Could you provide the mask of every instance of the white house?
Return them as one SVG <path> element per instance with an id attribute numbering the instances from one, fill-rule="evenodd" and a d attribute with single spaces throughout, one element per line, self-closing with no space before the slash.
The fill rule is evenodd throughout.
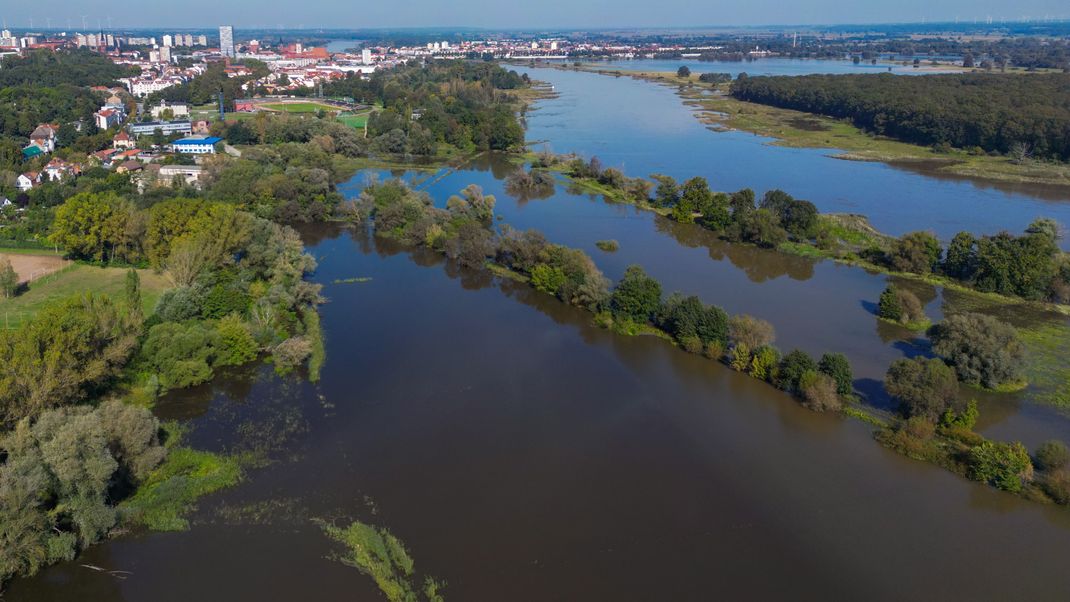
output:
<path id="1" fill-rule="evenodd" d="M 78 167 L 58 158 L 53 158 L 43 169 L 42 177 L 52 181 L 62 181 L 68 177 L 76 176 L 81 172 Z"/>
<path id="2" fill-rule="evenodd" d="M 123 120 L 123 113 L 118 110 L 109 108 L 105 108 L 93 114 L 97 127 L 103 130 L 105 130 L 121 124 Z"/>
<path id="3" fill-rule="evenodd" d="M 151 112 L 154 119 L 159 120 L 164 119 L 165 112 L 171 110 L 171 115 L 170 119 L 188 119 L 190 115 L 189 106 L 184 103 L 169 103 L 165 101 L 158 106 L 152 107 Z"/>
<path id="4" fill-rule="evenodd" d="M 32 171 L 19 175 L 16 181 L 16 187 L 21 191 L 25 193 L 41 182 L 41 173 Z"/>

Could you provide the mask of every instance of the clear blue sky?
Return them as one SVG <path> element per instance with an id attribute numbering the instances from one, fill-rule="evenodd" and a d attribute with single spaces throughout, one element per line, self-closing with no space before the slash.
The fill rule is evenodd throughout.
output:
<path id="1" fill-rule="evenodd" d="M 80 28 L 83 14 L 93 30 L 98 22 L 106 26 L 109 16 L 114 27 L 207 27 L 228 22 L 237 28 L 259 26 L 353 28 L 462 26 L 522 29 L 561 27 L 629 27 L 780 24 L 819 24 L 942 21 L 979 19 L 1070 18 L 1070 1 L 1064 0 L 599 0 L 311 0 L 280 2 L 265 0 L 149 0 L 145 2 L 104 2 L 85 0 L 3 0 L 0 15 L 10 27 L 27 28 L 32 17 L 34 27 L 44 27 L 48 18 L 54 28 Z"/>

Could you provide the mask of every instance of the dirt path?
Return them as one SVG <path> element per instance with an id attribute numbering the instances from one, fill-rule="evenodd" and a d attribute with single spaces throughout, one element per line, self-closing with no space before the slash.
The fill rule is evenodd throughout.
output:
<path id="1" fill-rule="evenodd" d="M 9 260 L 18 275 L 20 283 L 31 281 L 56 271 L 72 263 L 56 255 L 35 255 L 11 253 L 0 253 L 0 261 Z"/>

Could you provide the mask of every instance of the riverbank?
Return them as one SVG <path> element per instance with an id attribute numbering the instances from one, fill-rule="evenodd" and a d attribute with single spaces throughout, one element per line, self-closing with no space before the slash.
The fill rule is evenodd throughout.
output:
<path id="1" fill-rule="evenodd" d="M 700 121 L 714 130 L 740 130 L 771 138 L 775 145 L 803 148 L 827 148 L 843 151 L 831 156 L 845 160 L 881 162 L 939 177 L 950 177 L 1012 184 L 1035 185 L 1070 190 L 1070 165 L 1033 160 L 1017 165 L 1007 157 L 970 154 L 964 151 L 937 152 L 932 149 L 871 135 L 845 122 L 817 115 L 736 100 L 727 94 L 727 85 L 700 82 L 698 73 L 691 73 L 686 79 L 669 72 L 615 70 L 588 66 L 574 67 L 554 65 L 556 69 L 584 71 L 612 77 L 625 76 L 675 88 L 685 104 L 693 108 Z"/>

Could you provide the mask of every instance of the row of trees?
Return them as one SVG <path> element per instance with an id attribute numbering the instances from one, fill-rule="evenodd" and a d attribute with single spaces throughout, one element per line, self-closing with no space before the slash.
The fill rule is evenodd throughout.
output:
<path id="1" fill-rule="evenodd" d="M 966 232 L 957 233 L 945 250 L 938 239 L 929 232 L 914 232 L 903 235 L 884 250 L 872 250 L 869 254 L 870 258 L 894 270 L 924 275 L 941 274 L 981 291 L 990 292 L 1036 300 L 1047 300 L 1063 303 L 1070 301 L 1070 261 L 1057 245 L 1061 236 L 1059 225 L 1051 219 L 1041 218 L 1033 222 L 1022 235 L 1016 236 L 1006 232 L 978 237 Z"/>
<path id="2" fill-rule="evenodd" d="M 615 168 L 604 168 L 596 156 L 588 161 L 568 156 L 540 156 L 534 165 L 544 169 L 564 163 L 566 174 L 576 179 L 596 182 L 611 189 L 628 200 L 662 209 L 675 221 L 699 224 L 729 241 L 748 242 L 773 249 L 788 241 L 807 244 L 826 251 L 836 249 L 840 242 L 832 223 L 822 219 L 814 203 L 796 198 L 781 190 L 769 190 L 758 200 L 751 188 L 729 193 L 712 191 L 704 177 L 693 177 L 679 184 L 673 177 L 657 174 L 650 176 L 658 184 L 654 190 L 646 180 L 628 177 Z M 978 237 L 966 232 L 958 233 L 945 249 L 939 240 L 930 232 L 910 232 L 893 241 L 868 235 L 870 247 L 859 249 L 862 257 L 891 270 L 926 275 L 935 273 L 951 278 L 980 291 L 1060 303 L 1070 302 L 1070 258 L 1059 249 L 1060 225 L 1049 218 L 1038 218 L 1019 237 L 1006 232 Z M 898 314 L 891 320 L 899 321 Z"/>
<path id="3" fill-rule="evenodd" d="M 493 229 L 494 200 L 473 185 L 448 201 L 446 209 L 435 208 L 426 194 L 415 192 L 397 180 L 368 187 L 352 209 L 353 216 L 372 218 L 376 234 L 438 251 L 459 264 L 477 270 L 497 265 L 525 278 L 532 287 L 596 314 L 596 323 L 626 334 L 654 328 L 670 336 L 684 350 L 723 361 L 732 368 L 787 391 L 812 410 L 841 410 L 854 394 L 851 365 L 843 354 L 827 353 L 817 360 L 799 349 L 784 355 L 774 346 L 775 332 L 770 323 L 747 315 L 730 316 L 719 307 L 704 304 L 698 297 L 675 294 L 665 298 L 660 283 L 637 266 L 630 266 L 614 288 L 584 252 L 550 243 L 538 231 L 517 232 L 505 226 Z M 988 441 L 972 431 L 977 419 L 976 403 L 961 400 L 958 381 L 992 387 L 1017 380 L 1022 366 L 1022 348 L 1013 329 L 987 316 L 966 314 L 951 317 L 931 331 L 934 350 L 946 359 L 906 359 L 895 362 L 888 371 L 885 388 L 900 402 L 903 419 L 897 427 L 882 430 L 880 440 L 906 454 L 941 463 L 970 477 L 1018 493 L 1028 487 L 1060 503 L 1070 502 L 1070 485 L 1064 447 L 1057 443 L 1044 444 L 1033 461 L 1021 445 Z M 938 429 L 948 444 L 933 439 Z M 1034 476 L 1034 461 L 1042 474 Z"/>
<path id="4" fill-rule="evenodd" d="M 637 266 L 631 266 L 614 289 L 584 252 L 547 242 L 542 234 L 533 230 L 519 232 L 504 226 L 497 232 L 492 228 L 494 200 L 472 185 L 448 201 L 446 210 L 435 208 L 426 194 L 414 192 L 398 180 L 370 186 L 362 195 L 363 210 L 354 209 L 355 214 L 372 216 L 376 233 L 409 244 L 431 248 L 467 267 L 482 268 L 490 262 L 524 276 L 534 288 L 596 314 L 598 322 L 622 332 L 636 332 L 653 327 L 667 333 L 685 350 L 718 360 L 800 397 L 806 405 L 818 410 L 838 410 L 853 391 L 851 367 L 843 354 L 826 354 L 817 361 L 799 349 L 783 356 L 773 345 L 775 335 L 771 323 L 745 315 L 729 317 L 723 309 L 703 304 L 698 297 L 675 294 L 663 299 L 661 285 Z"/>
<path id="5" fill-rule="evenodd" d="M 1027 152 L 1038 157 L 1070 162 L 1070 109 L 1064 101 L 1070 93 L 1070 74 L 1001 75 L 997 74 L 956 74 L 904 77 L 887 74 L 847 74 L 841 75 L 771 76 L 740 78 L 733 83 L 731 95 L 741 100 L 847 119 L 862 129 L 907 142 L 929 146 L 944 145 L 1004 154 Z"/>

